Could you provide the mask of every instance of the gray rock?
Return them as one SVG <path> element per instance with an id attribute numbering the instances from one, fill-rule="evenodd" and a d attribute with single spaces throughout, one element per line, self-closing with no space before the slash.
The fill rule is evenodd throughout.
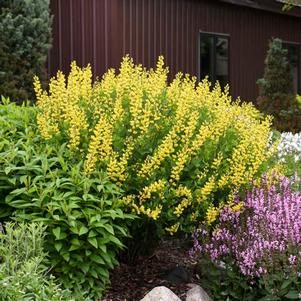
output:
<path id="1" fill-rule="evenodd" d="M 153 289 L 142 299 L 139 301 L 181 301 L 181 299 L 179 299 L 177 295 L 174 294 L 171 290 L 164 286 L 158 286 L 160 287 L 156 287 Z"/>
<path id="2" fill-rule="evenodd" d="M 193 287 L 187 292 L 186 297 L 186 301 L 213 301 L 204 290 L 200 286 L 196 285 Z"/>
<path id="3" fill-rule="evenodd" d="M 189 271 L 185 268 L 181 266 L 177 266 L 167 272 L 166 279 L 171 283 L 175 285 L 178 285 L 183 283 L 187 283 L 189 282 L 191 277 Z"/>

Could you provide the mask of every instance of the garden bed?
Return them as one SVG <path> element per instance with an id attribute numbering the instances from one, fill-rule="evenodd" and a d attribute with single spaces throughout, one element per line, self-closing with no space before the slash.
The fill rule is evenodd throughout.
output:
<path id="1" fill-rule="evenodd" d="M 166 239 L 161 241 L 160 245 L 151 256 L 147 257 L 139 258 L 136 264 L 132 266 L 122 263 L 111 274 L 111 287 L 107 292 L 101 301 L 137 301 L 142 299 L 146 293 L 156 286 L 165 286 L 169 288 L 182 299 L 184 297 L 188 289 L 190 283 L 194 283 L 198 284 L 198 280 L 195 273 L 195 262 L 189 257 L 188 252 L 191 247 L 191 239 Z M 178 284 L 167 280 L 170 271 L 174 270 L 176 267 L 180 267 L 180 270 L 185 270 L 188 275 L 184 272 L 183 275 L 183 282 Z M 186 276 L 189 276 L 189 281 L 185 281 Z"/>

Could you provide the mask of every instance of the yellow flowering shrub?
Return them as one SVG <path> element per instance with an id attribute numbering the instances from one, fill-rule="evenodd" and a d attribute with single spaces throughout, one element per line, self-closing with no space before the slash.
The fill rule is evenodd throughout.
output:
<path id="1" fill-rule="evenodd" d="M 264 164 L 272 154 L 272 150 L 267 148 L 271 122 L 270 118 L 263 118 L 253 105 L 230 99 L 228 87 L 223 93 L 219 85 L 211 87 L 207 79 L 197 84 L 196 78 L 178 74 L 170 84 L 167 81 L 168 70 L 164 66 L 163 58 L 159 57 L 156 68 L 147 70 L 140 65 L 134 65 L 132 58 L 124 57 L 118 73 L 111 68 L 99 81 L 92 84 L 92 74 L 90 66 L 82 69 L 72 62 L 70 75 L 66 77 L 60 72 L 50 82 L 49 92 L 43 91 L 37 77 L 34 81 L 39 111 L 37 118 L 41 134 L 50 143 L 57 140 L 67 143 L 76 156 L 82 156 L 85 160 L 84 170 L 88 175 L 96 169 L 105 170 L 112 181 L 121 187 L 124 192 L 124 203 L 129 209 L 140 215 L 154 219 L 168 231 L 174 233 L 179 229 L 186 230 L 200 220 L 207 218 L 211 223 L 215 214 L 213 209 L 218 207 L 220 202 L 226 203 L 242 187 L 262 174 Z"/>

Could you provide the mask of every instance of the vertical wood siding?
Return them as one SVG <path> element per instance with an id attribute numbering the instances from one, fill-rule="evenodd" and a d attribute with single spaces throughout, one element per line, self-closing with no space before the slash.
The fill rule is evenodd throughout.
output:
<path id="1" fill-rule="evenodd" d="M 222 3 L 212 0 L 51 0 L 51 10 L 54 16 L 53 31 L 53 46 L 49 55 L 48 66 L 50 75 L 55 74 L 58 69 L 68 72 L 71 60 L 76 60 L 81 67 L 91 63 L 95 75 L 100 76 L 110 67 L 118 68 L 122 56 L 128 54 L 132 56 L 137 63 L 141 63 L 148 67 L 153 67 L 159 54 L 163 54 L 170 69 L 171 78 L 179 71 L 196 75 L 198 71 L 198 40 L 200 31 L 221 33 L 230 35 L 230 78 L 231 92 L 235 97 L 239 95 L 242 99 L 254 100 L 259 92 L 255 81 L 263 75 L 265 57 L 269 38 L 278 37 L 286 41 L 301 43 L 301 18 L 295 17 Z"/>

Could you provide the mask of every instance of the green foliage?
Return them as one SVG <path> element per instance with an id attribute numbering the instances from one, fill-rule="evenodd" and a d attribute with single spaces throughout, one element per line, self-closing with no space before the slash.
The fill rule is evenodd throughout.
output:
<path id="1" fill-rule="evenodd" d="M 45 68 L 48 51 L 50 47 L 51 37 L 51 28 L 52 20 L 49 11 L 49 0 L 41 0 L 37 1 L 33 0 L 1 0 L 0 15 L 0 94 L 9 96 L 14 100 L 25 100 L 33 97 L 33 88 L 32 81 L 34 75 L 39 75 L 44 80 L 46 76 Z"/>
<path id="2" fill-rule="evenodd" d="M 52 301 L 73 300 L 69 291 L 63 290 L 56 284 L 53 276 L 48 275 L 47 268 L 43 263 L 46 259 L 46 255 L 43 250 L 44 239 L 45 235 L 45 227 L 41 224 L 27 224 L 22 223 L 19 225 L 8 223 L 4 226 L 6 234 L 0 233 L 0 300 L 15 301 L 32 301 L 36 300 L 43 301 Z"/>
<path id="3" fill-rule="evenodd" d="M 274 100 L 284 95 L 293 95 L 293 81 L 288 60 L 287 59 L 287 50 L 283 48 L 282 40 L 276 38 L 270 41 L 269 48 L 265 62 L 266 65 L 264 74 L 264 78 L 258 80 L 258 84 L 260 88 L 260 95 L 265 96 L 273 100 Z"/>
<path id="4" fill-rule="evenodd" d="M 284 3 L 282 7 L 282 10 L 285 11 L 289 11 L 296 6 L 300 6 L 301 4 L 301 0 L 287 0 L 282 2 L 284 2 Z"/>
<path id="5" fill-rule="evenodd" d="M 1 152 L 0 161 L 0 219 L 4 220 L 5 217 L 11 216 L 13 209 L 5 203 L 5 196 L 8 194 L 15 182 L 15 178 L 9 178 L 6 173 L 9 169 L 2 168 L 7 162 L 13 161 L 20 146 L 20 144 L 25 142 L 24 137 L 25 134 L 32 137 L 36 135 L 35 126 L 35 109 L 24 103 L 20 106 L 16 106 L 14 103 L 10 103 L 9 99 L 2 97 L 1 100 L 4 105 L 0 105 L 0 154 Z"/>
<path id="6" fill-rule="evenodd" d="M 6 125 L 3 130 L 1 138 L 0 161 L 0 195 L 10 209 L 5 215 L 9 214 L 16 220 L 43 221 L 47 226 L 46 248 L 49 253 L 54 273 L 59 275 L 65 286 L 77 292 L 82 291 L 87 292 L 87 298 L 98 298 L 109 282 L 109 272 L 117 263 L 116 257 L 118 250 L 123 247 L 121 240 L 127 236 L 127 221 L 134 217 L 123 213 L 120 201 L 120 190 L 107 179 L 106 175 L 99 171 L 95 171 L 89 178 L 84 174 L 82 161 L 80 155 L 75 158 L 65 144 L 46 145 L 37 132 L 35 121 L 35 108 L 29 107 L 19 107 L 13 104 L 9 104 L 1 107 L 0 123 Z M 27 113 L 28 119 L 27 123 L 23 120 Z"/>
<path id="7" fill-rule="evenodd" d="M 296 132 L 301 130 L 301 107 L 296 97 L 293 92 L 293 80 L 289 63 L 287 59 L 287 50 L 283 48 L 282 41 L 276 38 L 271 41 L 265 62 L 266 65 L 264 74 L 264 78 L 258 80 L 257 83 L 260 89 L 260 95 L 257 100 L 257 105 L 260 110 L 265 113 L 274 116 L 274 127 L 281 131 L 292 131 Z"/>
<path id="8" fill-rule="evenodd" d="M 209 258 L 204 256 L 199 263 L 199 274 L 201 281 L 201 285 L 212 297 L 216 301 L 264 301 L 278 301 L 299 300 L 299 293 L 301 289 L 301 282 L 299 277 L 292 275 L 285 279 L 281 273 L 268 275 L 263 278 L 259 278 L 251 279 L 241 274 L 235 263 L 227 262 L 221 262 L 220 265 L 211 262 Z"/>
<path id="9" fill-rule="evenodd" d="M 201 260 L 199 261 L 198 270 L 201 281 L 201 286 L 211 295 L 214 300 L 219 301 L 231 300 L 232 301 L 259 301 L 259 289 L 245 277 L 240 273 L 238 268 L 234 265 L 226 265 L 225 263 L 221 263 L 218 265 L 210 260 L 210 258 L 203 256 Z"/>

